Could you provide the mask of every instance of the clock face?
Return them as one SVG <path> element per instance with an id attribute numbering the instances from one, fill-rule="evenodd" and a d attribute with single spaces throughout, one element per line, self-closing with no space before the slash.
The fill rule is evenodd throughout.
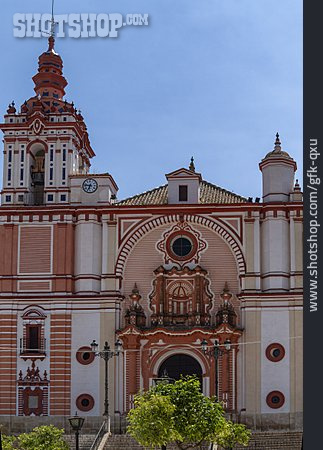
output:
<path id="1" fill-rule="evenodd" d="M 97 190 L 98 186 L 98 184 L 96 180 L 91 178 L 84 180 L 82 187 L 83 189 L 86 193 L 93 193 Z"/>

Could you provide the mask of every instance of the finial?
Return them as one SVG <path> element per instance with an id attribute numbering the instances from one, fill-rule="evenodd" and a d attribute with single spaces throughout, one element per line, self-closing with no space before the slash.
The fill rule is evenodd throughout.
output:
<path id="1" fill-rule="evenodd" d="M 226 280 L 222 293 L 221 292 L 220 296 L 224 301 L 225 305 L 231 299 L 232 295 L 229 288 L 228 282 Z"/>
<path id="2" fill-rule="evenodd" d="M 132 291 L 132 293 L 136 294 L 139 293 L 136 281 L 135 283 Z"/>
<path id="3" fill-rule="evenodd" d="M 192 155 L 191 160 L 189 167 L 189 170 L 192 170 L 190 171 L 195 172 L 194 158 Z"/>
<path id="4" fill-rule="evenodd" d="M 53 36 L 50 36 L 48 39 L 48 52 L 50 52 L 54 50 L 55 40 Z"/>
<path id="5" fill-rule="evenodd" d="M 276 136 L 276 137 L 274 149 L 275 152 L 281 152 L 281 142 L 279 137 L 279 133 L 277 131 Z"/>
<path id="6" fill-rule="evenodd" d="M 7 113 L 10 114 L 15 114 L 16 112 L 15 103 L 13 100 L 12 103 L 8 105 Z"/>
<path id="7" fill-rule="evenodd" d="M 294 192 L 300 192 L 301 190 L 299 183 L 299 181 L 297 178 L 294 186 Z"/>

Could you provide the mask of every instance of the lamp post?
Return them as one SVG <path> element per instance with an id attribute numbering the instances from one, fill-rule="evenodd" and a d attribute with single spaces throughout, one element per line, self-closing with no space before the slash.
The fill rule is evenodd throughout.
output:
<path id="1" fill-rule="evenodd" d="M 76 412 L 74 417 L 68 418 L 70 425 L 75 433 L 75 436 L 76 450 L 79 450 L 79 433 L 83 426 L 85 418 L 84 420 L 84 418 L 77 415 L 77 412 Z"/>
<path id="2" fill-rule="evenodd" d="M 118 338 L 115 344 L 115 351 L 111 350 L 109 345 L 107 341 L 106 341 L 102 350 L 98 352 L 98 345 L 95 340 L 92 341 L 91 346 L 92 352 L 97 356 L 101 358 L 105 361 L 105 394 L 104 411 L 103 415 L 104 415 L 107 422 L 107 430 L 110 434 L 110 421 L 109 410 L 108 387 L 109 389 L 108 382 L 108 364 L 109 360 L 115 356 L 119 356 L 120 352 L 122 348 L 122 343 Z"/>
<path id="3" fill-rule="evenodd" d="M 215 381 L 216 385 L 215 388 L 217 400 L 219 398 L 218 391 L 218 359 L 231 349 L 231 341 L 227 338 L 224 343 L 225 350 L 220 349 L 220 345 L 219 345 L 218 341 L 215 341 L 212 348 L 208 350 L 208 344 L 207 342 L 204 338 L 201 344 L 202 350 L 205 355 L 208 355 L 214 358 L 215 362 Z"/>
<path id="4" fill-rule="evenodd" d="M 170 378 L 167 373 L 166 368 L 161 375 L 162 376 L 153 379 L 153 381 L 156 387 L 159 383 L 167 383 L 165 384 L 174 383 L 176 380 L 174 378 Z M 161 448 L 161 450 L 166 450 L 166 445 L 162 445 Z"/>

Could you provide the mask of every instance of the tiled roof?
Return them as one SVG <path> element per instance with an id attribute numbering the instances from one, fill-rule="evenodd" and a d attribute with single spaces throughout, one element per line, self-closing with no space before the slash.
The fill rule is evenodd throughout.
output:
<path id="1" fill-rule="evenodd" d="M 222 204 L 228 204 L 243 203 L 247 202 L 247 199 L 232 192 L 228 191 L 208 182 L 202 180 L 200 188 L 200 204 L 211 204 L 215 203 Z M 167 204 L 168 190 L 168 185 L 166 184 L 156 188 L 117 202 L 117 205 L 139 206 L 144 205 L 162 205 Z"/>

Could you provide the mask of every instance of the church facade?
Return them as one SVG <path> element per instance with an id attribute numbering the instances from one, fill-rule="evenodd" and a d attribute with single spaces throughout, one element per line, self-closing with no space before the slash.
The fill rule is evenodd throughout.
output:
<path id="1" fill-rule="evenodd" d="M 257 427 L 299 428 L 302 424 L 302 192 L 294 177 L 296 162 L 283 150 L 278 133 L 272 150 L 259 163 L 263 181 L 262 201 L 244 198 L 204 180 L 191 163 L 168 174 L 164 185 L 124 200 L 117 200 L 118 187 L 111 174 L 90 174 L 91 160 L 95 155 L 90 143 L 84 119 L 71 103 L 64 100 L 66 81 L 61 57 L 57 53 L 51 36 L 48 49 L 40 56 L 38 72 L 33 78 L 36 93 L 17 110 L 15 104 L 10 104 L 1 126 L 4 142 L 3 186 L 0 211 L 0 349 L 0 416 L 36 416 L 67 417 L 75 412 L 86 417 L 100 417 L 104 409 L 104 362 L 93 354 L 90 345 L 94 339 L 102 347 L 107 340 L 113 350 L 117 337 L 122 343 L 122 353 L 109 361 L 109 396 L 111 416 L 121 416 L 133 406 L 133 397 L 141 389 L 148 389 L 156 379 L 166 375 L 174 379 L 183 374 L 197 374 L 205 395 L 216 395 L 230 413 Z"/>

